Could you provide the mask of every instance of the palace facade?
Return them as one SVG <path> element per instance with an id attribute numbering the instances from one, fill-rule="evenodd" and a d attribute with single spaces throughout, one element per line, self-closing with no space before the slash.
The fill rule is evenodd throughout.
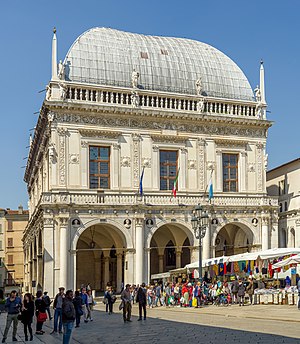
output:
<path id="1" fill-rule="evenodd" d="M 28 290 L 45 289 L 53 296 L 59 286 L 76 289 L 89 282 L 95 290 L 103 290 L 109 282 L 119 291 L 122 284 L 148 282 L 153 274 L 184 266 L 198 259 L 198 244 L 191 226 L 192 211 L 197 204 L 203 205 L 210 215 L 211 222 L 203 242 L 203 258 L 278 247 L 277 199 L 267 196 L 266 189 L 267 156 L 266 151 L 267 132 L 272 123 L 266 119 L 266 107 L 263 63 L 260 68 L 260 85 L 253 91 L 244 73 L 230 58 L 209 45 L 188 39 L 147 36 L 103 28 L 93 28 L 76 39 L 63 61 L 57 62 L 57 44 L 55 31 L 52 46 L 52 77 L 49 83 L 31 144 L 25 177 L 28 186 L 30 219 L 23 238 L 25 257 L 25 283 Z M 215 196 L 209 202 L 207 187 L 211 178 Z M 171 194 L 177 176 L 177 197 Z"/>

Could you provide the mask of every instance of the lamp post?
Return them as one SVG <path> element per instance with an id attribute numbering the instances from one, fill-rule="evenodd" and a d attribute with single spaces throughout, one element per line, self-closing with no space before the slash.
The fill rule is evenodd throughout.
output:
<path id="1" fill-rule="evenodd" d="M 194 231 L 195 238 L 199 240 L 199 281 L 203 280 L 202 279 L 202 241 L 205 236 L 209 223 L 209 217 L 206 211 L 204 211 L 202 206 L 201 205 L 197 205 L 194 211 L 194 215 L 191 220 L 192 226 L 192 227 Z"/>

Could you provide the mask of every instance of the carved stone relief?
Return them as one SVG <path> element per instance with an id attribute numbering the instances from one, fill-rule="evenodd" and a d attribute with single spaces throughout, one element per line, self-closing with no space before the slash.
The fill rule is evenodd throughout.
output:
<path id="1" fill-rule="evenodd" d="M 140 135 L 134 134 L 132 135 L 133 145 L 133 177 L 134 187 L 138 187 L 139 186 L 140 168 L 139 170 L 140 152 Z"/>
<path id="2" fill-rule="evenodd" d="M 198 141 L 199 157 L 199 189 L 202 191 L 204 191 L 205 187 L 205 171 L 204 173 L 205 167 L 205 144 L 206 144 L 205 140 L 201 139 Z"/>
<path id="3" fill-rule="evenodd" d="M 196 160 L 188 160 L 188 169 L 196 169 Z"/>
<path id="4" fill-rule="evenodd" d="M 69 154 L 69 163 L 72 164 L 79 164 L 79 154 Z"/>
<path id="5" fill-rule="evenodd" d="M 129 156 L 123 156 L 125 157 L 121 157 L 121 166 L 124 167 L 130 167 L 131 165 L 131 160 Z"/>
<path id="6" fill-rule="evenodd" d="M 57 114 L 55 117 L 55 121 L 65 123 L 76 123 L 97 125 L 109 127 L 127 127 L 137 129 L 148 129 L 171 130 L 175 130 L 194 133 L 197 134 L 204 134 L 208 135 L 212 134 L 221 135 L 229 135 L 249 137 L 256 137 L 266 138 L 266 129 L 262 128 L 247 128 L 233 125 L 229 126 L 223 125 L 218 125 L 211 123 L 202 124 L 192 123 L 188 123 L 180 121 L 156 121 L 150 120 L 144 117 L 140 119 L 110 116 L 98 116 L 67 114 Z"/>
<path id="7" fill-rule="evenodd" d="M 263 157 L 262 158 L 263 151 L 263 147 L 264 147 L 262 143 L 259 143 L 255 146 L 257 146 L 257 183 L 258 191 L 262 191 L 263 185 L 263 165 L 262 161 Z"/>
<path id="8" fill-rule="evenodd" d="M 142 166 L 146 168 L 151 168 L 151 158 L 143 158 L 142 161 Z"/>

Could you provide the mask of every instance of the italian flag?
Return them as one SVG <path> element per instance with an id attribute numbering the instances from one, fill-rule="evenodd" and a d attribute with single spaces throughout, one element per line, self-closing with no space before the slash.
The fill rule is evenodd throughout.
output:
<path id="1" fill-rule="evenodd" d="M 178 184 L 177 186 L 178 182 L 178 178 L 180 169 L 180 167 L 177 172 L 173 187 L 172 192 L 174 197 L 176 197 L 177 190 L 178 188 Z"/>

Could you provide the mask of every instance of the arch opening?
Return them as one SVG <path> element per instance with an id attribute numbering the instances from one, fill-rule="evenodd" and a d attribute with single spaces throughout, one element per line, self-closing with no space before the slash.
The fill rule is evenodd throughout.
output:
<path id="1" fill-rule="evenodd" d="M 125 242 L 121 232 L 115 226 L 104 224 L 98 224 L 87 228 L 87 229 L 82 232 L 78 239 L 76 249 L 76 288 L 80 288 L 90 283 L 92 287 L 97 293 L 105 290 L 107 285 L 113 286 L 114 290 L 120 291 L 124 277 L 124 262 Z"/>
<path id="2" fill-rule="evenodd" d="M 254 237 L 252 232 L 247 226 L 236 223 L 230 223 L 232 224 L 227 224 L 223 227 L 221 229 L 218 233 L 215 240 L 215 256 L 217 257 L 225 255 L 228 256 L 247 252 L 251 252 L 253 248 L 253 241 Z"/>

